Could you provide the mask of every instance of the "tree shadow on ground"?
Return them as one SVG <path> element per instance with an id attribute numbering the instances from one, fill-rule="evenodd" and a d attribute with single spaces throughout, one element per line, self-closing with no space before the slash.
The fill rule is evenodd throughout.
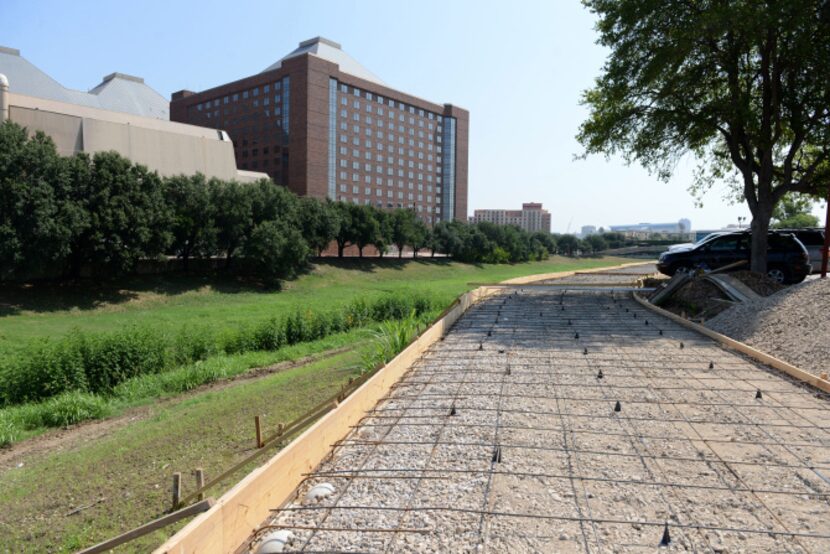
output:
<path id="1" fill-rule="evenodd" d="M 89 278 L 66 281 L 40 281 L 0 284 L 0 317 L 17 315 L 24 312 L 39 313 L 72 310 L 88 311 L 138 300 L 152 294 L 171 297 L 206 288 L 224 294 L 253 293 L 272 294 L 284 288 L 277 285 L 269 285 L 256 278 L 243 276 L 233 271 L 214 270 L 199 272 L 170 272 L 159 274 L 129 276 L 114 278 Z M 445 258 L 365 258 L 317 258 L 299 273 L 298 277 L 313 272 L 316 267 L 331 267 L 345 270 L 371 273 L 383 269 L 401 270 L 411 263 L 443 266 L 452 262 Z"/>
<path id="2" fill-rule="evenodd" d="M 346 257 L 340 258 L 330 257 L 314 258 L 313 264 L 319 266 L 325 266 L 349 270 L 353 270 L 372 273 L 380 269 L 385 269 L 402 270 L 411 264 L 433 265 L 437 267 L 449 265 L 453 261 L 445 257 L 420 257 L 416 258 L 408 257 L 400 258 L 388 256 L 383 258 L 377 257 Z"/>

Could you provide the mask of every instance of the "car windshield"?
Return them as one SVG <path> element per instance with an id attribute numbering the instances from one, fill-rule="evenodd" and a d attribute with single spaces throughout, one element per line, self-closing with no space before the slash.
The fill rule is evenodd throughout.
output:
<path id="1" fill-rule="evenodd" d="M 693 243 L 693 246 L 699 246 L 708 241 L 721 235 L 721 233 L 710 233 L 697 241 Z"/>

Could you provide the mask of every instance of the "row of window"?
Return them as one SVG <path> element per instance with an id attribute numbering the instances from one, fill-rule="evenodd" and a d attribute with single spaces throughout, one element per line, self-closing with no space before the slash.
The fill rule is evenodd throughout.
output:
<path id="1" fill-rule="evenodd" d="M 385 206 L 383 202 L 375 200 L 374 205 L 378 208 L 390 208 L 388 209 L 401 208 L 414 209 L 420 214 L 424 214 L 421 218 L 428 223 L 432 223 L 433 219 L 432 215 L 433 209 L 428 206 L 410 204 L 387 202 Z M 361 199 L 344 195 L 340 195 L 337 199 L 343 202 L 349 202 L 356 204 L 373 205 L 372 198 L 365 198 L 361 203 Z M 434 214 L 440 214 L 441 210 L 440 206 L 434 206 Z M 434 221 L 438 221 L 437 215 Z"/>
<path id="2" fill-rule="evenodd" d="M 389 199 L 396 197 L 401 200 L 405 198 L 411 201 L 416 200 L 423 203 L 425 198 L 427 204 L 435 203 L 440 205 L 440 197 L 434 197 L 429 194 L 425 195 L 421 193 L 416 195 L 414 192 L 405 193 L 402 191 L 394 191 L 390 189 L 386 191 L 386 195 Z M 371 196 L 374 190 L 375 197 L 382 197 L 384 193 L 383 189 L 378 188 L 364 187 L 364 196 Z M 350 190 L 354 194 L 360 194 L 360 187 L 357 185 L 353 185 Z M 341 183 L 339 186 L 340 192 L 347 192 L 349 188 L 347 184 Z"/>
<path id="3" fill-rule="evenodd" d="M 408 172 L 407 176 L 401 171 L 399 171 L 397 176 L 401 178 L 415 179 L 413 172 Z M 340 171 L 339 176 L 340 180 L 349 180 L 348 171 Z M 360 182 L 360 173 L 352 173 L 351 180 L 354 182 Z M 368 184 L 372 183 L 372 174 L 364 174 L 364 181 Z M 418 184 L 419 190 L 423 190 L 423 174 L 418 174 L 419 183 Z M 375 176 L 375 184 L 383 184 L 383 177 L 379 176 Z M 439 181 L 436 185 L 436 191 L 440 192 L 440 177 L 435 177 Z M 388 177 L 387 182 L 388 186 L 392 186 L 394 179 Z M 398 180 L 399 186 L 403 186 L 404 181 Z M 431 182 L 431 176 L 427 176 L 427 183 Z M 431 184 L 427 184 L 426 187 L 430 190 L 432 186 Z M 391 172 L 386 174 L 392 176 Z M 355 167 L 354 169 L 358 170 L 359 168 Z"/>
<path id="4" fill-rule="evenodd" d="M 402 102 L 376 95 L 368 91 L 364 91 L 356 87 L 352 87 L 340 82 L 340 92 L 346 94 L 350 93 L 356 98 L 364 98 L 370 102 L 375 102 L 379 105 L 384 105 L 392 109 L 396 108 L 400 110 L 408 112 L 411 114 L 416 114 L 420 117 L 425 117 L 429 120 L 437 120 L 438 124 L 442 122 L 442 116 L 407 104 Z M 355 100 L 355 107 L 359 108 L 359 101 Z"/>
<path id="5" fill-rule="evenodd" d="M 226 95 L 221 98 L 221 103 L 225 105 L 238 102 L 241 99 L 246 101 L 249 97 L 256 98 L 260 95 L 260 87 L 254 87 L 239 93 L 235 93 L 231 95 Z M 218 107 L 220 104 L 220 98 L 216 98 L 195 105 L 198 111 L 206 111 L 213 107 Z M 282 86 L 281 82 L 278 81 L 272 84 L 266 84 L 262 86 L 262 96 L 268 96 L 272 88 L 275 92 L 281 90 Z M 275 93 L 274 102 L 280 103 L 280 95 Z M 265 97 L 263 106 L 268 104 L 268 98 Z"/>

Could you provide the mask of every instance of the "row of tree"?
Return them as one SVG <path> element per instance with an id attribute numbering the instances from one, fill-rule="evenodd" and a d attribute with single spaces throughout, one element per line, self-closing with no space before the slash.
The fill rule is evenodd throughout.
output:
<path id="1" fill-rule="evenodd" d="M 167 256 L 180 257 L 186 270 L 194 258 L 224 257 L 225 266 L 237 266 L 240 271 L 253 270 L 271 279 L 287 278 L 304 266 L 309 258 L 336 243 L 340 257 L 353 244 L 362 256 L 366 247 L 372 246 L 383 256 L 394 244 L 400 257 L 407 246 L 416 253 L 425 248 L 467 262 L 507 263 L 541 259 L 557 251 L 556 239 L 548 233 L 531 234 L 514 227 L 444 221 L 429 229 L 412 210 L 381 210 L 368 206 L 298 197 L 267 179 L 249 185 L 206 178 L 201 175 L 163 178 L 113 152 L 60 157 L 51 139 L 39 132 L 30 138 L 24 128 L 8 121 L 0 126 L 0 279 L 48 276 L 67 278 L 78 277 L 85 268 L 100 276 L 134 272 L 139 261 Z"/>

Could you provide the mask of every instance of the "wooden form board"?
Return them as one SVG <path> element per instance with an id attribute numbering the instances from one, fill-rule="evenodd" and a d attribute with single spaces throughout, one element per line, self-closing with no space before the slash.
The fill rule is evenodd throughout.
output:
<path id="1" fill-rule="evenodd" d="M 643 306 L 686 327 L 713 339 L 730 348 L 746 355 L 769 366 L 779 370 L 797 379 L 813 386 L 825 392 L 830 393 L 830 381 L 795 366 L 756 349 L 746 344 L 716 332 L 706 327 L 690 321 L 664 309 L 655 306 L 636 293 L 633 293 L 634 299 Z"/>
<path id="2" fill-rule="evenodd" d="M 335 408 L 324 416 L 264 464 L 254 470 L 220 498 L 210 510 L 197 517 L 157 549 L 153 554 L 221 554 L 234 552 L 269 515 L 271 509 L 281 506 L 290 500 L 306 474 L 317 468 L 331 450 L 331 445 L 346 437 L 353 426 L 385 396 L 391 388 L 426 350 L 448 332 L 454 323 L 475 303 L 502 289 L 483 286 L 462 295 L 451 309 L 417 339 Z M 511 279 L 506 284 L 519 284 L 574 275 L 575 270 Z M 587 270 L 593 272 L 603 271 L 644 264 L 640 262 Z"/>

